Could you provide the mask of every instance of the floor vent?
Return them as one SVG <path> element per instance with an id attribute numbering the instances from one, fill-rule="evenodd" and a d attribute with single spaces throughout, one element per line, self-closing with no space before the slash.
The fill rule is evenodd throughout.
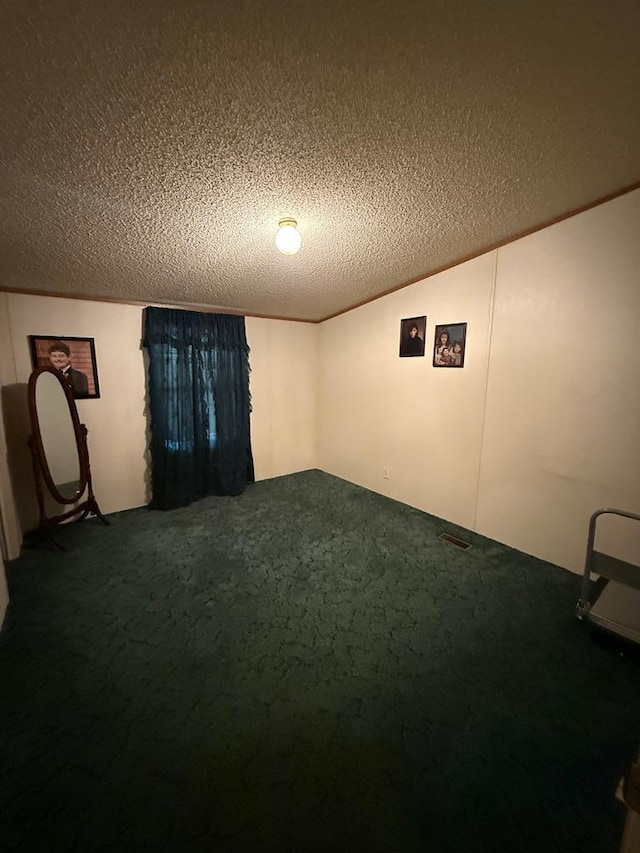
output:
<path id="1" fill-rule="evenodd" d="M 439 534 L 440 539 L 464 550 L 466 550 L 472 547 L 471 544 L 450 534 L 446 533 Z"/>

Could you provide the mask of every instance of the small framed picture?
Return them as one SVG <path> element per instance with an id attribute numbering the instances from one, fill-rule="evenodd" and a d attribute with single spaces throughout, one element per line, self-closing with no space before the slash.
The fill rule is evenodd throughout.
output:
<path id="1" fill-rule="evenodd" d="M 75 399 L 94 399 L 100 397 L 94 339 L 62 336 L 43 336 L 29 335 L 32 364 L 34 369 L 40 366 L 50 366 L 60 371 L 70 386 Z"/>
<path id="2" fill-rule="evenodd" d="M 399 357 L 424 356 L 425 352 L 426 322 L 428 317 L 423 316 L 419 317 L 401 319 L 400 342 Z"/>
<path id="3" fill-rule="evenodd" d="M 456 324 L 436 325 L 435 330 L 433 360 L 433 367 L 464 367 L 467 323 L 458 323 Z"/>

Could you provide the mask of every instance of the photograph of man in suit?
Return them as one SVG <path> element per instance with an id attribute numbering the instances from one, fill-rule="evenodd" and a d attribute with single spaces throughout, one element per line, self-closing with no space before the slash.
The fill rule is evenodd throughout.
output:
<path id="1" fill-rule="evenodd" d="M 63 341 L 55 341 L 49 348 L 49 359 L 52 366 L 62 373 L 72 390 L 74 397 L 87 397 L 89 392 L 87 375 L 82 372 L 75 369 L 71 366 L 70 349 Z"/>
<path id="2" fill-rule="evenodd" d="M 427 316 L 421 316 L 423 317 L 407 318 L 401 320 L 400 348 L 399 353 L 400 357 L 424 356 L 425 352 L 425 335 Z"/>

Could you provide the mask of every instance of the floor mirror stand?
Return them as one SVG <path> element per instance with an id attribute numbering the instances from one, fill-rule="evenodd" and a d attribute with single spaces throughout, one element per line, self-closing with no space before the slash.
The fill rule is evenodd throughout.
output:
<path id="1" fill-rule="evenodd" d="M 101 511 L 94 495 L 90 467 L 86 425 L 80 422 L 71 390 L 55 371 L 47 367 L 40 367 L 33 372 L 29 385 L 29 405 L 32 431 L 27 440 L 31 455 L 35 489 L 39 513 L 38 527 L 25 538 L 25 547 L 33 547 L 48 538 L 59 550 L 66 550 L 53 533 L 57 525 L 79 522 L 91 515 L 97 517 L 106 525 L 111 524 Z M 69 447 L 75 448 L 71 454 L 63 454 L 48 440 L 48 456 L 43 439 L 42 421 L 47 409 L 41 402 L 48 403 L 49 410 L 54 408 L 54 403 L 58 404 L 58 418 L 51 423 L 60 431 L 62 421 L 59 413 L 69 412 L 64 418 Z M 36 384 L 45 382 L 44 391 L 52 391 L 54 395 L 42 395 L 39 413 L 36 396 Z M 76 463 L 52 466 L 51 459 L 57 456 L 66 459 L 73 457 Z M 44 431 L 50 436 L 57 431 L 51 427 Z M 57 475 L 52 477 L 52 469 Z"/>
<path id="2" fill-rule="evenodd" d="M 87 473 L 87 493 L 84 499 L 78 502 L 74 502 L 72 507 L 68 510 L 55 515 L 46 514 L 45 494 L 40 461 L 33 437 L 29 435 L 28 444 L 31 452 L 34 480 L 39 512 L 39 523 L 34 535 L 37 541 L 47 538 L 60 550 L 67 550 L 55 537 L 54 530 L 57 525 L 66 522 L 80 522 L 92 514 L 100 519 L 105 525 L 110 525 L 109 521 L 101 512 L 93 492 L 90 469 Z M 85 425 L 81 423 L 82 439 L 86 449 L 86 440 L 87 430 Z"/>

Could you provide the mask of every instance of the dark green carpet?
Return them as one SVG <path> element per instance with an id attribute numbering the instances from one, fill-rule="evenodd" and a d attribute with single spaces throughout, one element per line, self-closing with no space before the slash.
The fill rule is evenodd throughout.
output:
<path id="1" fill-rule="evenodd" d="M 469 533 L 474 548 L 464 553 L 436 537 L 453 526 L 319 472 L 307 472 L 254 485 L 239 499 L 207 499 L 187 509 L 164 513 L 141 509 L 114 515 L 108 529 L 95 520 L 67 527 L 59 532 L 69 551 L 31 550 L 7 567 L 12 600 L 0 641 L 0 851 L 91 851 L 363 851 L 371 852 L 462 851 L 615 853 L 625 816 L 613 793 L 637 746 L 640 711 L 640 670 L 636 661 L 597 641 L 572 617 L 580 580 L 569 573 Z"/>

